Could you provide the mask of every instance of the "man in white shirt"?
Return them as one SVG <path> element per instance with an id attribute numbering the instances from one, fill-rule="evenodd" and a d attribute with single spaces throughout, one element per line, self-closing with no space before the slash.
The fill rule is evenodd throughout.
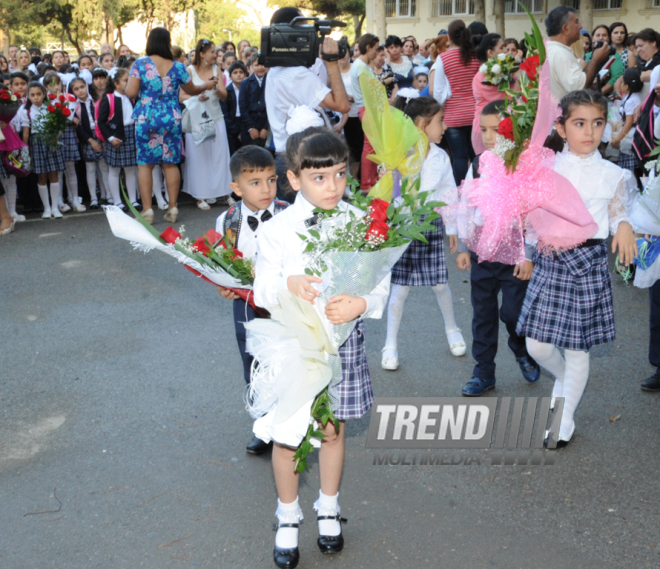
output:
<path id="1" fill-rule="evenodd" d="M 570 46 L 580 39 L 580 31 L 582 27 L 577 17 L 575 9 L 567 6 L 558 6 L 550 11 L 545 21 L 546 31 L 550 40 L 547 44 L 547 58 L 550 65 L 551 81 L 551 90 L 554 96 L 560 99 L 571 91 L 589 88 L 592 84 L 599 70 L 609 57 L 609 45 L 606 44 L 594 51 L 591 59 L 583 71 Z"/>
<path id="2" fill-rule="evenodd" d="M 350 104 L 345 90 L 337 61 L 324 61 L 328 79 L 327 85 L 307 67 L 271 67 L 265 89 L 266 109 L 275 147 L 278 179 L 278 198 L 288 201 L 294 201 L 287 181 L 284 155 L 287 141 L 286 124 L 291 106 L 307 105 L 313 108 L 321 107 L 341 113 L 349 113 Z M 295 17 L 303 15 L 298 8 L 286 7 L 276 11 L 271 18 L 271 24 L 290 23 Z M 323 45 L 323 52 L 330 55 L 339 53 L 337 42 L 326 36 Z"/>

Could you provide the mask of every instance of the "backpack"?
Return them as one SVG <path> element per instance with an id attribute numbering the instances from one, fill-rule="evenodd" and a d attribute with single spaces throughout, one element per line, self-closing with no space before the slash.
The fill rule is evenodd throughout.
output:
<path id="1" fill-rule="evenodd" d="M 95 136 L 101 141 L 105 141 L 105 138 L 103 136 L 99 127 L 99 116 L 100 104 L 102 100 L 102 99 L 94 103 L 95 111 L 94 110 L 95 118 Z M 115 108 L 115 99 L 114 95 L 107 95 L 109 101 L 110 109 L 110 113 L 108 118 L 108 122 L 110 122 L 114 116 Z"/>
<path id="2" fill-rule="evenodd" d="M 649 156 L 657 145 L 654 139 L 654 106 L 656 99 L 655 93 L 652 89 L 644 103 L 642 111 L 637 125 L 635 129 L 632 146 L 634 153 L 643 166 L 650 159 Z"/>

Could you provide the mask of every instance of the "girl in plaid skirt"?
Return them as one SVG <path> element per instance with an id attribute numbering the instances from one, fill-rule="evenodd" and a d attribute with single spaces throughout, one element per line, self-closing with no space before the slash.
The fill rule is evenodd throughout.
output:
<path id="1" fill-rule="evenodd" d="M 623 74 L 620 90 L 622 95 L 625 95 L 620 106 L 620 114 L 623 125 L 615 137 L 610 141 L 612 146 L 620 149 L 619 160 L 618 164 L 622 168 L 627 169 L 634 173 L 637 164 L 637 160 L 632 148 L 632 144 L 634 133 L 633 123 L 635 110 L 642 104 L 641 92 L 644 84 L 641 80 L 640 72 L 635 68 L 630 68 Z"/>
<path id="2" fill-rule="evenodd" d="M 263 307 L 279 305 L 278 293 L 285 290 L 311 303 L 319 294 L 312 284 L 322 282 L 319 278 L 303 274 L 306 265 L 305 244 L 299 237 L 318 223 L 315 208 L 327 210 L 350 208 L 340 199 L 344 196 L 349 150 L 339 135 L 323 127 L 314 127 L 293 135 L 287 141 L 288 178 L 292 188 L 298 192 L 294 204 L 275 216 L 261 228 L 257 241 L 257 257 L 254 290 L 256 304 Z M 345 420 L 362 417 L 373 404 L 373 394 L 366 358 L 362 317 L 379 318 L 383 311 L 389 290 L 389 273 L 367 297 L 339 295 L 326 307 L 326 315 L 331 323 L 338 324 L 355 321 L 356 325 L 348 339 L 339 349 L 343 379 L 337 386 L 340 403 L 334 414 L 341 424 L 338 433 L 330 420 L 325 428 L 319 456 L 321 487 L 318 501 L 313 505 L 318 514 L 319 546 L 322 553 L 335 553 L 343 548 L 338 490 L 343 468 Z M 296 567 L 299 559 L 298 542 L 298 526 L 303 517 L 298 500 L 298 476 L 294 469 L 294 449 L 287 445 L 291 438 L 289 431 L 275 434 L 269 429 L 270 438 L 275 437 L 272 460 L 278 496 L 278 528 L 275 540 L 274 561 L 278 567 Z M 304 406 L 297 412 L 309 413 Z M 285 423 L 276 425 L 283 432 Z"/>
<path id="3" fill-rule="evenodd" d="M 449 287 L 443 238 L 443 221 L 439 218 L 433 222 L 437 230 L 425 233 L 428 243 L 414 240 L 392 270 L 392 289 L 388 309 L 388 323 L 386 343 L 382 351 L 382 368 L 388 370 L 396 370 L 399 366 L 397 339 L 405 302 L 411 287 L 427 286 L 432 288 L 444 319 L 445 330 L 451 353 L 455 356 L 463 356 L 466 351 L 465 342 L 455 320 L 452 295 Z M 430 192 L 429 200 L 440 201 L 444 193 L 456 187 L 449 158 L 444 150 L 438 148 L 446 127 L 443 108 L 433 97 L 419 97 L 416 90 L 406 89 L 403 95 L 409 94 L 413 97 L 397 96 L 394 106 L 403 111 L 429 139 L 429 150 L 422 168 L 420 192 Z M 453 234 L 449 235 L 450 252 L 454 253 L 457 249 L 458 241 L 456 230 L 452 230 Z"/>
<path id="4" fill-rule="evenodd" d="M 133 205 L 137 207 L 137 155 L 135 135 L 135 125 L 132 117 L 133 107 L 131 100 L 124 94 L 129 75 L 127 69 L 117 68 L 113 76 L 108 76 L 104 93 L 99 106 L 98 125 L 106 143 L 105 158 L 109 168 L 108 182 L 110 191 L 115 205 L 123 208 L 119 187 L 119 178 L 123 167 L 125 175 L 128 196 Z M 110 97 L 114 97 L 114 109 L 111 108 Z"/>
<path id="5" fill-rule="evenodd" d="M 30 151 L 33 164 L 33 170 L 38 178 L 38 190 L 44 209 L 42 216 L 45 220 L 51 217 L 58 218 L 63 217 L 59 209 L 60 189 L 58 178 L 58 173 L 63 171 L 65 167 L 63 150 L 60 144 L 57 149 L 51 149 L 35 134 L 39 126 L 38 118 L 47 112 L 44 102 L 47 93 L 45 88 L 40 82 L 30 82 L 28 89 L 28 100 L 19 112 L 20 116 L 19 123 L 22 128 L 24 142 L 30 146 Z M 50 182 L 50 203 L 49 200 L 49 193 L 48 182 Z"/>
<path id="6" fill-rule="evenodd" d="M 557 446 L 567 445 L 575 431 L 574 414 L 586 387 L 589 374 L 589 349 L 593 346 L 612 341 L 615 336 L 611 281 L 608 266 L 606 238 L 613 233 L 612 252 L 618 251 L 622 265 L 631 264 L 637 253 L 635 238 L 626 211 L 632 175 L 602 158 L 598 150 L 607 121 L 607 99 L 599 93 L 588 90 L 570 92 L 560 102 L 562 114 L 556 125 L 557 132 L 568 146 L 556 156 L 555 171 L 569 180 L 577 191 L 598 227 L 596 233 L 583 244 L 571 250 L 551 253 L 537 251 L 533 257 L 534 268 L 516 330 L 519 335 L 525 336 L 528 352 L 538 363 L 556 377 L 552 397 L 564 397 L 564 404 Z M 563 356 L 558 348 L 564 348 Z"/>

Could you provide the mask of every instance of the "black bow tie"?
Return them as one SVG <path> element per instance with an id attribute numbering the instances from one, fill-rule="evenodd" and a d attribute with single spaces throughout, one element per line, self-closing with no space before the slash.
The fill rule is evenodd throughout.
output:
<path id="1" fill-rule="evenodd" d="M 265 222 L 272 218 L 272 213 L 266 209 L 261 215 L 261 219 L 256 215 L 252 215 L 247 217 L 247 221 L 249 226 L 252 230 L 252 231 L 256 231 L 259 225 L 260 221 Z"/>
<path id="2" fill-rule="evenodd" d="M 319 225 L 319 214 L 315 212 L 312 216 L 304 221 L 305 227 L 308 229 L 317 225 Z"/>

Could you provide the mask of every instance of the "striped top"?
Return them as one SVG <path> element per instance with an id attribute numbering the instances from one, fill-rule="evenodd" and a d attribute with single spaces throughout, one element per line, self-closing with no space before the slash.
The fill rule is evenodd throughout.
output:
<path id="1" fill-rule="evenodd" d="M 480 66 L 480 62 L 475 58 L 466 66 L 461 58 L 459 49 L 450 49 L 440 55 L 446 76 L 451 88 L 452 95 L 445 103 L 445 112 L 444 119 L 447 127 L 472 126 L 475 110 L 475 100 L 472 88 L 472 81 Z"/>

